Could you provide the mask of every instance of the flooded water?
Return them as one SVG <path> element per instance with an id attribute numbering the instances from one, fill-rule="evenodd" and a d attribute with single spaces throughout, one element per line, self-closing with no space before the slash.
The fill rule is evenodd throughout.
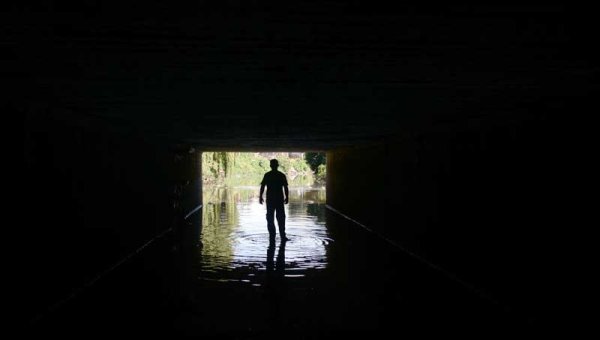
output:
<path id="1" fill-rule="evenodd" d="M 266 220 L 266 205 L 259 204 L 259 186 L 255 187 L 204 187 L 201 241 L 201 277 L 205 280 L 246 282 L 256 286 L 261 285 L 259 273 L 276 267 L 286 278 L 303 277 L 309 271 L 325 269 L 328 263 L 327 252 L 332 240 L 329 236 L 325 221 L 325 188 L 291 187 L 289 204 L 285 206 L 286 216 L 286 231 L 289 241 L 284 244 L 280 243 L 278 233 L 275 244 L 270 244 Z"/>
<path id="2" fill-rule="evenodd" d="M 162 238 L 98 283 L 90 290 L 39 325 L 41 335 L 53 330 L 58 334 L 70 329 L 77 334 L 102 330 L 111 335 L 115 333 L 146 334 L 184 335 L 213 338 L 279 339 L 283 337 L 301 339 L 361 335 L 380 338 L 408 330 L 453 330 L 460 334 L 476 326 L 478 336 L 490 330 L 506 329 L 507 325 L 518 325 L 501 308 L 483 299 L 371 233 L 325 207 L 325 189 L 290 188 L 290 204 L 286 205 L 288 242 L 281 243 L 279 237 L 270 245 L 266 222 L 266 207 L 258 203 L 258 187 L 205 187 L 202 215 L 186 228 L 181 228 L 181 239 L 176 233 Z M 193 227 L 202 222 L 202 229 Z"/>

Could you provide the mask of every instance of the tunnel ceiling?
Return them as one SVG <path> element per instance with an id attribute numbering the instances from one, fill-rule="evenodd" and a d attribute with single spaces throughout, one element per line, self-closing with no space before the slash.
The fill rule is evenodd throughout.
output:
<path id="1" fill-rule="evenodd" d="M 481 117 L 525 114 L 531 106 L 565 93 L 577 93 L 589 79 L 590 63 L 596 55 L 582 47 L 587 38 L 584 21 L 566 7 L 451 7 L 394 9 L 343 1 L 328 1 L 312 7 L 295 3 L 276 9 L 246 4 L 230 5 L 201 5 L 185 8 L 170 4 L 153 5 L 146 3 L 137 7 L 80 4 L 78 8 L 58 6 L 19 8 L 3 17 L 9 24 L 3 41 L 13 47 L 18 67 L 13 75 L 27 81 L 22 100 L 25 104 L 76 124 L 105 126 L 116 129 L 131 129 L 151 136 L 192 143 L 208 148 L 327 149 L 433 125 Z"/>

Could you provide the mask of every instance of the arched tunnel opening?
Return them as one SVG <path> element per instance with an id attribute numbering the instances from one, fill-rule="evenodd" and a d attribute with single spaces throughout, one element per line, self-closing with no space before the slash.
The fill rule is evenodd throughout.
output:
<path id="1" fill-rule="evenodd" d="M 572 293 L 580 289 L 577 251 L 581 243 L 575 227 L 570 179 L 580 178 L 575 160 L 580 146 L 571 146 L 582 123 L 571 112 L 589 112 L 591 94 L 597 93 L 598 52 L 590 46 L 592 15 L 566 6 L 490 6 L 383 9 L 365 3 L 332 1 L 317 6 L 295 3 L 282 12 L 254 4 L 200 4 L 192 8 L 148 4 L 143 8 L 99 6 L 86 2 L 73 8 L 24 6 L 2 14 L 9 27 L 4 40 L 16 62 L 8 77 L 16 83 L 9 109 L 24 118 L 24 166 L 21 180 L 24 212 L 17 221 L 23 248 L 17 257 L 21 328 L 36 334 L 164 334 L 238 338 L 278 337 L 317 338 L 333 335 L 427 333 L 493 334 L 545 329 L 577 322 Z M 289 182 L 290 200 L 284 207 L 290 240 L 270 242 L 265 207 L 259 203 L 260 184 L 271 158 L 279 159 Z M 230 176 L 231 155 L 259 157 L 263 164 L 237 168 L 240 178 Z M 294 162 L 307 159 L 307 153 L 319 153 L 326 159 L 314 168 Z M 301 173 L 312 176 L 315 183 L 302 182 Z M 240 175 L 248 175 L 253 185 L 247 187 Z"/>

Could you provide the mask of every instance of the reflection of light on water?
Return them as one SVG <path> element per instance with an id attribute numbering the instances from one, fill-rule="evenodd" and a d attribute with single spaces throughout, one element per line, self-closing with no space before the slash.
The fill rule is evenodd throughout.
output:
<path id="1" fill-rule="evenodd" d="M 325 246 L 330 242 L 326 235 L 326 230 L 324 224 L 309 218 L 290 218 L 286 226 L 287 235 L 291 239 L 286 243 L 285 254 L 285 258 L 286 262 L 297 263 L 303 267 L 324 268 L 326 252 Z M 260 215 L 254 215 L 248 219 L 250 223 L 244 224 L 245 217 L 239 218 L 242 224 L 236 232 L 234 237 L 233 250 L 233 261 L 248 264 L 248 261 L 254 261 L 257 259 L 262 262 L 265 257 L 265 247 L 268 246 L 268 233 L 266 230 L 266 222 L 264 214 L 264 207 L 261 206 Z"/>
<path id="2" fill-rule="evenodd" d="M 202 253 L 202 272 L 213 276 L 210 280 L 226 281 L 251 282 L 256 273 L 267 270 L 269 239 L 266 223 L 266 206 L 258 203 L 258 188 L 223 188 L 204 196 L 211 199 L 205 202 L 205 206 L 209 207 L 208 215 L 204 218 L 202 235 L 204 246 Z M 285 252 L 280 252 L 279 234 L 277 230 L 276 243 L 271 251 L 272 256 L 271 261 L 275 261 L 276 257 L 285 257 L 279 260 L 285 261 L 285 277 L 295 278 L 304 276 L 305 270 L 326 268 L 327 256 L 326 248 L 330 241 L 323 216 L 325 198 L 323 190 L 290 188 L 290 202 L 286 207 L 286 232 L 290 239 L 285 246 Z M 213 277 L 221 275 L 234 277 Z"/>

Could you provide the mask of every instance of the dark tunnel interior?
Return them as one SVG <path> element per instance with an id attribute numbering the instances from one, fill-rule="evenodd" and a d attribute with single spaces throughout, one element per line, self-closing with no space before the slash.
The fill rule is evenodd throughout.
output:
<path id="1" fill-rule="evenodd" d="M 382 7 L 371 2 L 334 0 L 320 3 L 292 2 L 275 7 L 261 2 L 198 2 L 191 6 L 165 2 L 134 5 L 83 2 L 67 6 L 53 1 L 45 5 L 21 4 L 2 10 L 3 41 L 9 66 L 3 77 L 11 83 L 8 115 L 24 117 L 23 205 L 28 212 L 18 221 L 23 247 L 17 258 L 20 303 L 16 314 L 24 331 L 48 334 L 75 332 L 190 333 L 219 337 L 256 338 L 271 334 L 269 323 L 237 328 L 202 309 L 211 304 L 225 314 L 245 313 L 236 325 L 258 317 L 251 304 L 262 300 L 258 293 L 212 283 L 192 290 L 205 298 L 173 304 L 171 296 L 194 284 L 181 275 L 197 263 L 165 245 L 188 238 L 198 239 L 202 200 L 201 159 L 202 151 L 288 151 L 325 150 L 327 157 L 326 203 L 321 204 L 332 242 L 327 255 L 337 266 L 301 280 L 293 277 L 286 282 L 286 313 L 271 310 L 288 337 L 317 338 L 330 334 L 428 332 L 475 331 L 493 334 L 519 329 L 547 329 L 583 322 L 573 311 L 579 284 L 574 251 L 580 246 L 569 206 L 574 203 L 570 191 L 578 176 L 572 140 L 584 123 L 577 116 L 590 111 L 591 96 L 598 91 L 598 61 L 593 10 L 568 6 L 430 6 Z M 286 267 L 298 241 L 292 239 L 280 260 Z M 324 305 L 318 313 L 307 308 L 311 299 Z M 172 277 L 185 287 L 173 288 Z"/>

